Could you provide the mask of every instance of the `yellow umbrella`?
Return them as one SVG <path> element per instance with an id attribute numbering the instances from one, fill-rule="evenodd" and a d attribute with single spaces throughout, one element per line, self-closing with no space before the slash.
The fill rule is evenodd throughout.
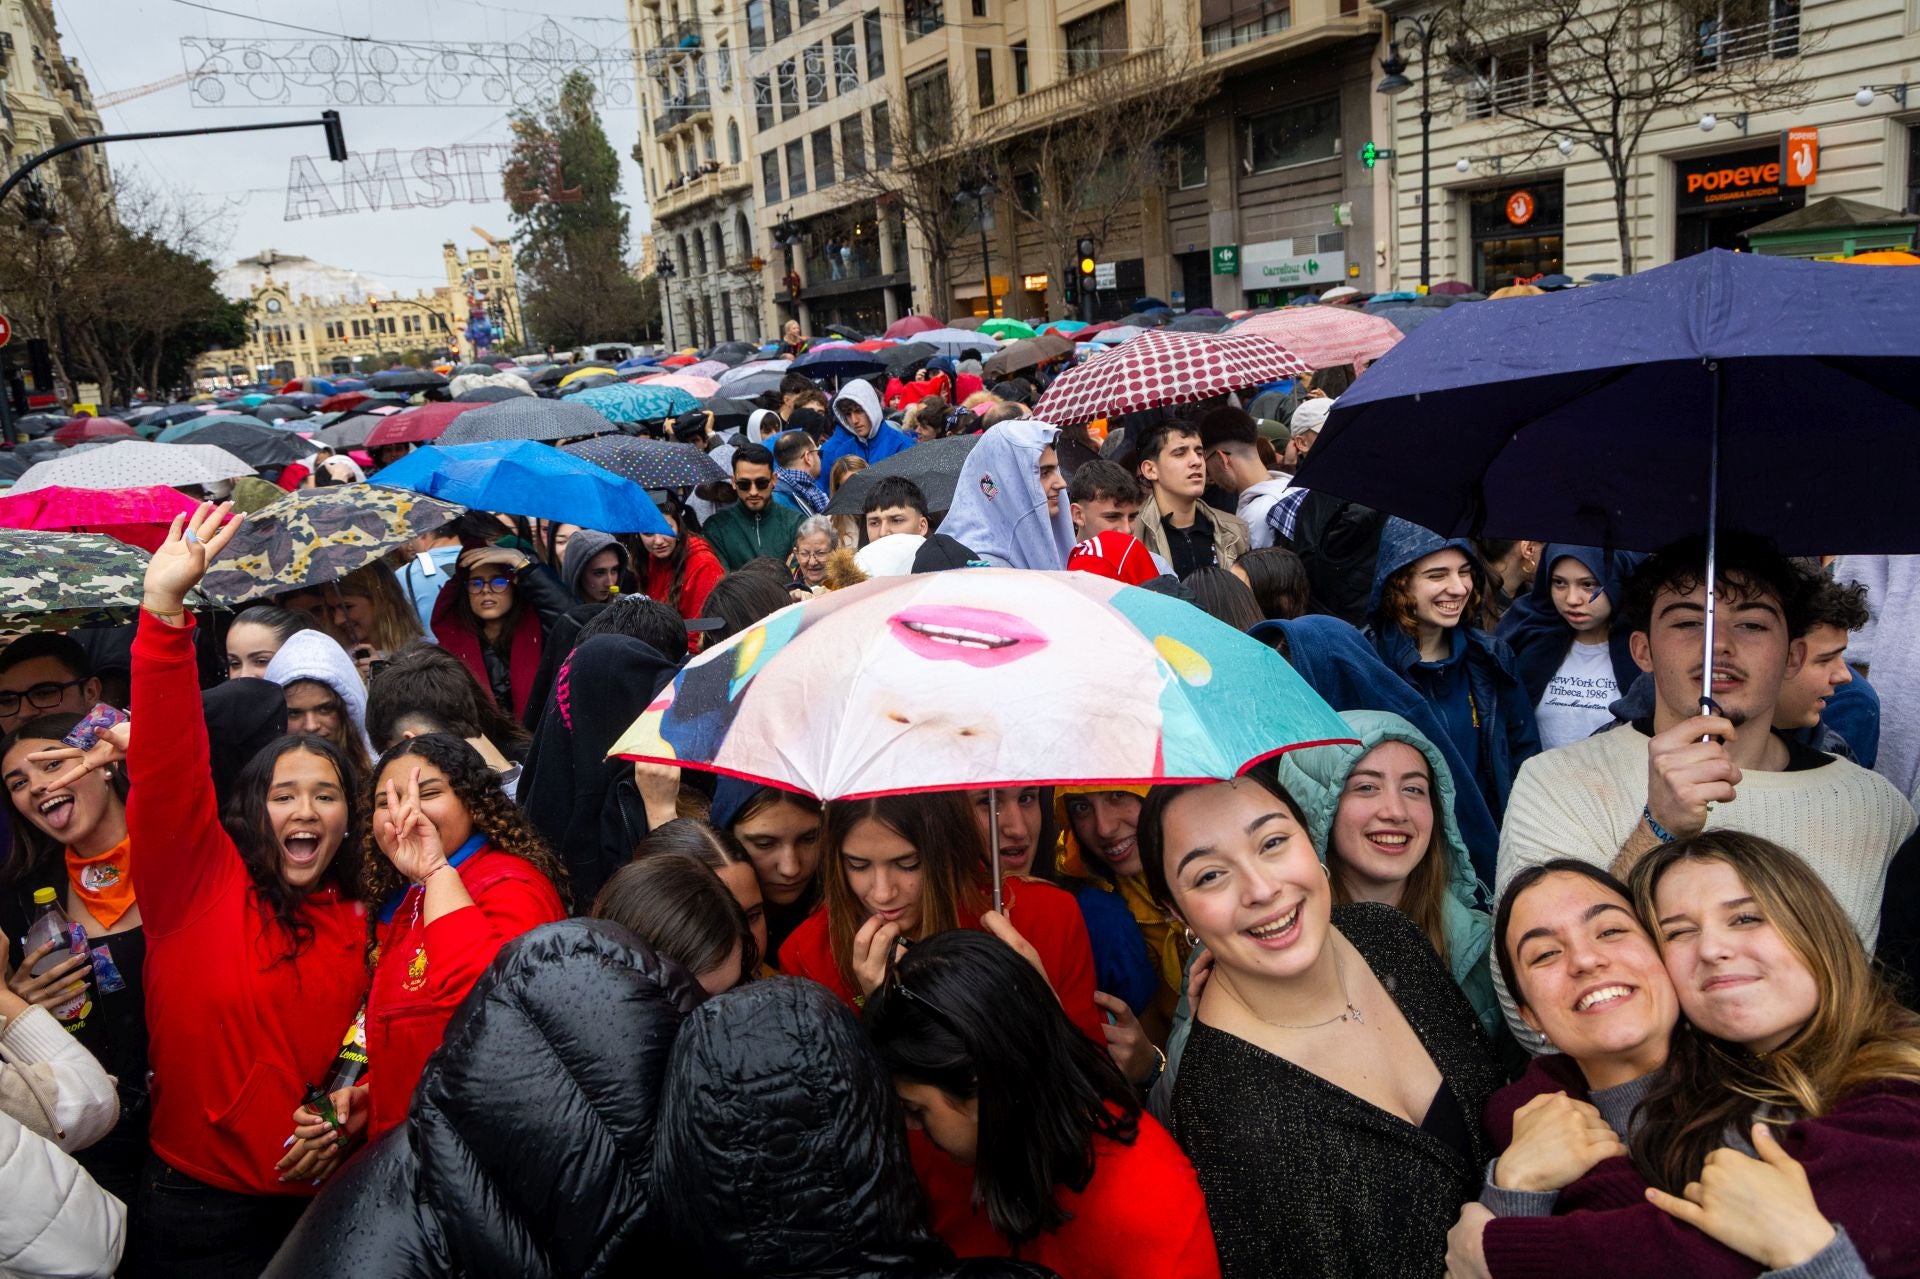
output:
<path id="1" fill-rule="evenodd" d="M 1895 266 L 1909 266 L 1920 265 L 1920 257 L 1912 253 L 1898 250 L 1880 250 L 1862 253 L 1840 260 L 1853 264 Z"/>
<path id="2" fill-rule="evenodd" d="M 602 374 L 609 375 L 616 375 L 616 370 L 602 366 L 586 366 L 570 372 L 560 380 L 559 385 L 563 387 L 578 379 Z"/>

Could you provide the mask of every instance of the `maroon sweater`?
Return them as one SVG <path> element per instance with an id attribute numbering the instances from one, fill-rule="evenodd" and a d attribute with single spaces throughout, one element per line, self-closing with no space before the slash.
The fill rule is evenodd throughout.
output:
<path id="1" fill-rule="evenodd" d="M 1845 1228 L 1874 1279 L 1920 1278 L 1920 1116 L 1920 1085 L 1890 1082 L 1858 1090 L 1820 1117 L 1794 1123 L 1781 1134 L 1782 1147 L 1805 1166 L 1818 1206 L 1831 1221 Z M 1753 1279 L 1763 1268 L 1644 1201 L 1644 1183 L 1626 1159 L 1612 1159 L 1596 1167 L 1577 1183 L 1585 1202 L 1623 1205 L 1605 1210 L 1572 1211 L 1563 1216 L 1498 1218 L 1485 1225 L 1484 1252 L 1494 1279 L 1569 1279 L 1685 1274 L 1690 1279 Z"/>

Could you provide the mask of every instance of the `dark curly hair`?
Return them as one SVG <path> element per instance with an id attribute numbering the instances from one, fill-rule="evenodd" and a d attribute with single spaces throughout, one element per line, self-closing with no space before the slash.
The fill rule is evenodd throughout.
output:
<path id="1" fill-rule="evenodd" d="M 367 808 L 353 764 L 334 742 L 313 734 L 284 735 L 257 753 L 241 770 L 221 820 L 242 859 L 254 891 L 288 939 L 287 959 L 295 958 L 313 938 L 314 928 L 299 912 L 309 893 L 290 886 L 282 875 L 280 842 L 266 807 L 280 757 L 298 750 L 329 761 L 339 780 L 347 806 L 347 828 L 335 854 L 314 889 L 334 885 L 345 899 L 363 898 L 363 841 Z"/>
<path id="2" fill-rule="evenodd" d="M 1392 622 L 1408 637 L 1417 641 L 1419 634 L 1419 621 L 1413 588 L 1414 575 L 1420 560 L 1416 560 L 1393 572 L 1382 586 L 1378 616 Z M 1485 598 L 1486 573 L 1476 556 L 1467 555 L 1467 559 L 1474 584 L 1462 612 L 1460 625 L 1472 628 L 1482 612 Z M 1458 547 L 1450 545 L 1440 549 L 1458 551 Z"/>
<path id="3" fill-rule="evenodd" d="M 373 813 L 381 777 L 392 763 L 412 755 L 440 770 L 466 810 L 477 832 L 484 832 L 493 848 L 528 862 L 548 877 L 564 903 L 571 905 L 567 869 L 517 806 L 503 792 L 496 776 L 471 744 L 450 734 L 433 733 L 402 740 L 386 751 L 375 765 L 369 780 L 365 807 Z M 379 903 L 395 892 L 403 891 L 409 884 L 378 847 L 373 822 L 368 821 L 362 845 L 360 879 L 361 896 L 370 903 Z M 378 937 L 379 910 L 369 910 L 370 952 Z"/>

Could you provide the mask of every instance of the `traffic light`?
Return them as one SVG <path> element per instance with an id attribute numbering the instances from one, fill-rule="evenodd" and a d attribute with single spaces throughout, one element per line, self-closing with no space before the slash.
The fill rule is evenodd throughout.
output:
<path id="1" fill-rule="evenodd" d="M 349 158 L 340 117 L 338 111 L 330 109 L 322 112 L 322 119 L 328 146 L 329 158 L 335 162 L 344 162 Z"/>
<path id="2" fill-rule="evenodd" d="M 1090 278 L 1095 274 L 1096 264 L 1094 260 L 1095 245 L 1091 238 L 1083 237 L 1078 241 L 1078 265 L 1080 274 L 1084 277 L 1088 277 L 1090 288 Z"/>
<path id="3" fill-rule="evenodd" d="M 378 297 L 369 297 L 368 301 L 370 309 L 373 313 L 378 314 L 380 307 L 380 303 Z"/>
<path id="4" fill-rule="evenodd" d="M 1078 275 L 1076 264 L 1070 264 L 1062 276 L 1062 295 L 1064 304 L 1069 307 L 1074 307 L 1078 305 L 1079 294 L 1078 285 Z"/>

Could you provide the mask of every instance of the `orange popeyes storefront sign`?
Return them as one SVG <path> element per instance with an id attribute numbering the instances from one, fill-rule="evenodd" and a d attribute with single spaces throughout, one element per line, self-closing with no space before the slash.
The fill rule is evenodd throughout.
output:
<path id="1" fill-rule="evenodd" d="M 1716 195 L 1722 200 L 1735 200 L 1777 194 L 1781 180 L 1781 165 L 1775 162 L 1714 168 L 1685 174 L 1685 189 L 1687 194 L 1706 203 L 1718 202 Z"/>

